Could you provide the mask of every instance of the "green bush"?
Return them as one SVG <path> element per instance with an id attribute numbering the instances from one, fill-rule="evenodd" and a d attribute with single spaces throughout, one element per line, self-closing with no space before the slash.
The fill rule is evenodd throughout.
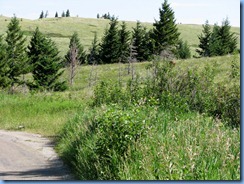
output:
<path id="1" fill-rule="evenodd" d="M 133 80 L 129 80 L 126 88 L 123 88 L 121 84 L 111 84 L 103 82 L 96 87 L 93 104 L 99 106 L 103 104 L 119 104 L 122 106 L 126 107 L 132 104 L 146 104 L 150 106 L 159 106 L 162 108 L 173 111 L 182 112 L 197 111 L 195 112 L 206 113 L 215 117 L 221 118 L 229 124 L 235 126 L 240 124 L 240 90 L 238 84 L 228 90 L 223 84 L 219 84 L 219 86 L 214 83 L 214 79 L 217 73 L 217 68 L 211 67 L 210 65 L 206 65 L 203 69 L 199 70 L 196 68 L 189 69 L 188 71 L 178 71 L 174 70 L 174 65 L 167 61 L 155 61 L 147 67 L 151 74 L 146 80 L 138 77 Z M 233 60 L 231 67 L 231 72 L 229 78 L 231 84 L 236 84 L 239 76 L 237 63 Z"/>

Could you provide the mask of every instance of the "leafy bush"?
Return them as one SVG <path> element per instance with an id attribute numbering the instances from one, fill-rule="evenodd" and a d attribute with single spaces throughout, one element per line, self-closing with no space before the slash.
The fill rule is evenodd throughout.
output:
<path id="1" fill-rule="evenodd" d="M 118 175 L 118 169 L 120 165 L 128 156 L 127 152 L 130 147 L 134 147 L 135 143 L 139 141 L 142 137 L 146 135 L 148 130 L 149 117 L 141 107 L 124 110 L 118 106 L 113 105 L 105 108 L 107 109 L 103 112 L 91 112 L 86 115 L 84 113 L 82 117 L 76 117 L 64 127 L 64 131 L 61 132 L 62 138 L 59 142 L 59 151 L 61 152 L 64 159 L 76 172 L 80 179 L 91 180 L 103 180 L 120 179 Z"/>
<path id="2" fill-rule="evenodd" d="M 215 117 L 221 118 L 229 124 L 237 127 L 240 123 L 240 89 L 238 84 L 228 90 L 223 84 L 215 85 L 214 80 L 217 73 L 216 68 L 206 65 L 203 69 L 199 70 L 196 68 L 188 69 L 188 71 L 177 71 L 172 63 L 167 61 L 155 61 L 147 67 L 151 75 L 145 80 L 138 77 L 133 80 L 129 80 L 126 88 L 123 88 L 121 84 L 111 84 L 103 82 L 96 87 L 94 98 L 94 104 L 98 106 L 105 104 L 119 104 L 125 107 L 131 104 L 142 104 L 156 106 L 173 111 L 182 112 L 196 111 L 202 113 L 206 113 Z M 231 84 L 235 84 L 239 76 L 237 63 L 233 60 L 231 67 L 231 71 L 229 79 Z"/>

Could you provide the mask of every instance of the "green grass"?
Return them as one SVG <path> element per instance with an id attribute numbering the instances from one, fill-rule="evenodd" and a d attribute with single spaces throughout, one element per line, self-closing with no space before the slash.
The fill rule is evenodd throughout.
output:
<path id="1" fill-rule="evenodd" d="M 173 114 L 168 111 L 149 108 L 137 113 L 138 118 L 143 117 L 149 126 L 145 126 L 144 130 L 146 133 L 144 137 L 141 137 L 139 141 L 129 147 L 126 156 L 120 156 L 112 152 L 108 155 L 112 161 L 112 165 L 110 162 L 104 163 L 105 151 L 98 155 L 98 143 L 102 140 L 110 140 L 113 132 L 108 133 L 101 137 L 101 132 L 97 133 L 93 127 L 99 118 L 107 117 L 108 113 L 104 113 L 108 107 L 104 107 L 99 109 L 87 109 L 75 117 L 65 125 L 64 132 L 62 132 L 62 138 L 57 148 L 61 156 L 71 167 L 78 179 L 83 180 L 185 180 L 240 180 L 240 129 L 231 129 L 219 121 L 217 122 L 213 119 L 197 113 L 179 114 Z M 135 114 L 130 109 L 125 109 L 123 115 L 119 112 L 115 111 L 123 121 L 124 114 Z M 121 131 L 126 132 L 122 127 L 126 125 L 121 125 Z M 131 123 L 124 121 L 123 123 Z"/>
<path id="2" fill-rule="evenodd" d="M 56 43 L 63 57 L 66 53 L 69 45 L 69 39 L 75 31 L 78 33 L 82 44 L 83 44 L 86 50 L 91 46 L 92 41 L 94 37 L 94 33 L 97 32 L 98 41 L 99 39 L 100 41 L 104 33 L 105 28 L 109 26 L 109 20 L 100 19 L 84 18 L 71 17 L 67 18 L 50 18 L 34 20 L 23 19 L 19 22 L 22 28 L 29 41 L 32 31 L 33 33 L 35 29 L 38 26 L 41 32 L 52 38 Z M 181 33 L 180 37 L 184 40 L 188 41 L 192 54 L 195 54 L 195 50 L 199 43 L 198 36 L 202 30 L 202 25 L 190 25 L 178 24 L 179 32 Z M 10 18 L 2 16 L 0 16 L 0 35 L 5 33 L 7 29 L 7 25 L 10 23 Z M 233 26 L 232 30 L 238 38 L 238 48 L 240 48 L 240 28 L 234 27 Z M 128 21 L 127 23 L 129 31 L 136 26 L 136 22 L 132 22 Z M 151 23 L 141 23 L 146 27 L 151 29 L 153 27 Z"/>
<path id="3" fill-rule="evenodd" d="M 9 95 L 5 93 L 0 93 L 0 128 L 10 130 L 20 130 L 18 126 L 24 126 L 24 131 L 30 132 L 37 133 L 47 136 L 53 136 L 57 135 L 60 129 L 66 121 L 76 113 L 83 109 L 83 103 L 77 101 L 70 98 L 64 98 L 59 94 L 36 94 L 32 95 L 30 94 L 25 95 L 21 94 Z"/>
<path id="4" fill-rule="evenodd" d="M 27 131 L 39 133 L 46 135 L 55 135 L 69 119 L 87 104 L 93 96 L 93 89 L 95 84 L 97 84 L 102 81 L 109 81 L 113 83 L 118 81 L 119 72 L 120 66 L 122 71 L 122 81 L 125 82 L 131 77 L 127 72 L 127 65 L 110 64 L 106 65 L 102 65 L 96 66 L 93 72 L 92 79 L 90 79 L 90 74 L 92 70 L 92 66 L 81 66 L 76 70 L 77 74 L 74 81 L 74 86 L 70 87 L 67 91 L 60 93 L 41 93 L 31 95 L 30 93 L 10 95 L 4 92 L 0 93 L 0 128 L 5 129 L 18 129 L 18 125 L 24 125 Z M 187 68 L 196 68 L 200 70 L 202 69 L 207 65 L 213 68 L 215 67 L 217 75 L 214 79 L 216 83 L 223 82 L 228 86 L 230 86 L 227 79 L 230 74 L 231 63 L 235 56 L 226 56 L 224 57 L 204 58 L 200 59 L 180 60 L 176 61 L 175 70 L 183 70 Z M 150 63 L 148 62 L 135 64 L 135 70 L 139 75 L 141 77 L 147 77 L 148 74 L 145 68 Z M 69 69 L 67 68 L 61 78 L 68 81 L 69 79 Z M 240 60 L 239 56 L 236 60 Z M 89 86 L 90 82 L 93 86 Z M 97 76 L 95 81 L 95 75 Z M 239 67 L 240 63 L 238 63 Z"/>
<path id="5" fill-rule="evenodd" d="M 137 144 L 129 148 L 127 158 L 120 158 L 115 154 L 110 155 L 115 166 L 116 178 L 124 180 L 136 180 L 140 179 L 151 180 L 157 179 L 166 180 L 240 180 L 240 129 L 227 126 L 222 121 L 197 112 L 184 113 L 165 109 L 160 109 L 153 107 L 146 107 L 138 112 L 132 109 L 123 108 L 122 115 L 125 119 L 120 121 L 128 120 L 127 114 L 132 114 L 139 121 L 145 118 L 149 124 L 146 134 Z M 94 67 L 90 66 L 79 66 L 76 71 L 77 73 L 74 81 L 74 85 L 64 92 L 50 93 L 38 93 L 22 92 L 21 85 L 15 94 L 11 95 L 3 91 L 0 92 L 0 129 L 15 130 L 39 133 L 45 136 L 56 136 L 60 137 L 57 149 L 59 154 L 71 165 L 78 179 L 101 179 L 113 177 L 105 174 L 110 168 L 106 165 L 101 165 L 94 152 L 98 140 L 106 141 L 113 132 L 96 134 L 91 126 L 96 120 L 106 118 L 104 114 L 111 104 L 100 107 L 90 107 L 93 98 L 95 85 L 102 81 L 113 83 L 118 82 L 119 70 L 121 70 L 121 81 L 125 84 L 127 80 L 131 78 L 127 71 L 127 65 L 109 64 Z M 28 20 L 24 19 L 20 22 L 25 35 L 29 39 L 36 26 L 39 26 L 40 30 L 55 41 L 62 55 L 66 53 L 69 43 L 69 38 L 74 31 L 78 32 L 82 43 L 86 49 L 91 45 L 95 30 L 98 34 L 98 39 L 102 37 L 104 30 L 108 25 L 109 20 L 76 18 L 49 18 L 41 20 Z M 178 73 L 192 69 L 202 71 L 207 66 L 215 72 L 214 82 L 225 86 L 231 90 L 233 83 L 229 77 L 232 71 L 231 66 L 234 60 L 239 70 L 240 66 L 240 55 L 230 56 L 182 60 L 177 60 L 174 69 Z M 189 42 L 192 52 L 198 46 L 198 36 L 203 28 L 199 25 L 178 25 L 182 38 Z M 150 62 L 135 63 L 135 71 L 142 80 L 150 75 L 146 69 Z M 0 34 L 4 34 L 11 19 L 0 15 Z M 61 78 L 69 81 L 69 68 L 66 68 Z M 240 28 L 232 28 L 236 35 L 240 38 Z M 134 22 L 127 22 L 129 29 L 137 24 Z M 151 23 L 142 23 L 149 28 L 153 28 Z M 99 139 L 99 135 L 105 135 L 104 139 Z M 238 77 L 235 83 L 239 85 Z M 121 112 L 115 110 L 115 114 Z M 24 125 L 24 129 L 18 128 Z"/>

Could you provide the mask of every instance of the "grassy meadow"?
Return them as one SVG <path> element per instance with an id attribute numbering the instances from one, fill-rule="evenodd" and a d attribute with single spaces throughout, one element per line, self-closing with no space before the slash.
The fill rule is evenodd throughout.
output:
<path id="1" fill-rule="evenodd" d="M 73 33 L 76 31 L 79 35 L 82 44 L 87 50 L 91 45 L 92 41 L 94 37 L 95 31 L 97 34 L 98 40 L 102 40 L 101 39 L 104 33 L 105 28 L 107 28 L 110 20 L 100 19 L 85 18 L 69 17 L 63 18 L 50 18 L 33 20 L 21 19 L 20 24 L 25 34 L 29 40 L 36 27 L 38 26 L 41 32 L 52 38 L 52 39 L 57 45 L 60 51 L 61 56 L 65 55 L 68 49 L 69 44 L 69 40 Z M 184 40 L 188 41 L 192 54 L 195 54 L 195 50 L 197 47 L 199 42 L 198 37 L 202 30 L 202 25 L 190 25 L 178 24 L 178 28 L 180 33 L 181 33 L 180 37 Z M 7 26 L 10 21 L 9 17 L 0 16 L 0 35 L 5 33 L 7 29 Z M 240 28 L 234 27 L 233 26 L 232 30 L 238 38 L 238 48 L 240 48 Z M 136 22 L 132 22 L 126 21 L 129 30 L 136 26 Z M 148 28 L 153 28 L 152 23 L 148 23 L 142 22 L 142 25 Z"/>
<path id="2" fill-rule="evenodd" d="M 41 134 L 48 137 L 53 137 L 57 142 L 56 149 L 58 153 L 70 167 L 77 179 L 84 180 L 232 180 L 240 180 L 240 126 L 228 126 L 233 119 L 224 118 L 232 115 L 228 112 L 240 112 L 238 105 L 240 98 L 240 72 L 240 55 L 229 56 L 182 60 L 176 60 L 176 64 L 165 78 L 168 87 L 176 85 L 186 86 L 186 91 L 177 91 L 173 96 L 165 92 L 160 102 L 149 94 L 154 93 L 154 88 L 147 87 L 145 81 L 149 80 L 153 73 L 150 69 L 151 62 L 135 63 L 135 71 L 139 82 L 129 83 L 131 76 L 128 72 L 128 64 L 112 64 L 93 66 L 79 66 L 76 71 L 74 85 L 64 92 L 30 92 L 24 86 L 20 86 L 15 94 L 9 94 L 4 91 L 0 91 L 0 129 L 25 131 Z M 109 20 L 76 18 L 51 18 L 40 20 L 25 20 L 19 21 L 28 40 L 37 25 L 43 33 L 49 36 L 56 42 L 62 56 L 68 49 L 70 35 L 77 31 L 84 46 L 87 50 L 92 42 L 95 30 L 100 40 Z M 186 25 L 178 24 L 183 39 L 188 41 L 193 52 L 197 46 L 198 42 L 197 36 L 201 33 L 202 25 Z M 11 19 L 0 15 L 0 34 L 4 34 Z M 66 68 L 61 78 L 69 81 L 70 68 Z M 240 38 L 240 28 L 232 28 L 236 35 Z M 129 30 L 137 24 L 134 22 L 127 22 Z M 216 116 L 217 110 L 223 110 L 222 117 Z M 194 84 L 202 91 L 194 91 L 194 86 L 187 83 Z M 106 102 L 98 104 L 100 98 L 106 98 Z M 153 26 L 149 23 L 142 23 L 149 28 Z M 117 84 L 119 80 L 122 84 L 122 89 Z M 137 92 L 140 96 L 133 94 L 133 89 Z M 177 94 L 184 94 L 181 100 Z M 116 99 L 126 99 L 115 103 Z M 157 61 L 162 65 L 166 61 Z M 203 106 L 200 113 L 198 106 Z M 101 96 L 96 96 L 98 92 Z"/>

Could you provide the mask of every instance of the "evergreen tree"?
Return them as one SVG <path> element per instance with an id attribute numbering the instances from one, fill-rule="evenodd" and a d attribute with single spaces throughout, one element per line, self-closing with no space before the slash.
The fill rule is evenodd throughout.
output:
<path id="1" fill-rule="evenodd" d="M 211 34 L 212 36 L 211 28 L 207 20 L 203 26 L 203 30 L 202 32 L 198 37 L 200 42 L 199 47 L 201 49 L 196 49 L 196 52 L 201 56 L 206 57 L 210 56 L 210 44 Z"/>
<path id="2" fill-rule="evenodd" d="M 169 48 L 172 50 L 174 49 L 178 42 L 180 33 L 178 31 L 177 24 L 176 26 L 176 21 L 174 16 L 174 12 L 171 8 L 167 1 L 168 0 L 165 0 L 163 4 L 162 5 L 162 9 L 159 9 L 160 19 L 160 20 L 155 22 L 153 25 L 154 26 L 153 31 L 152 38 L 154 39 L 155 45 L 155 50 L 156 54 L 160 54 L 161 52 L 162 51 Z"/>
<path id="3" fill-rule="evenodd" d="M 85 51 L 84 52 L 84 47 L 81 45 L 80 40 L 78 36 L 78 33 L 76 32 L 75 31 L 70 39 L 69 50 L 65 56 L 65 64 L 69 66 L 71 62 L 71 58 L 70 57 L 71 53 L 71 49 L 74 44 L 76 45 L 77 49 L 77 58 L 78 64 L 85 64 L 86 62 L 86 56 L 87 58 Z"/>
<path id="4" fill-rule="evenodd" d="M 120 47 L 118 31 L 118 23 L 117 19 L 113 19 L 110 21 L 110 25 L 109 29 L 106 29 L 102 40 L 100 54 L 100 58 L 103 63 L 117 63 L 119 60 L 119 47 Z"/>
<path id="5" fill-rule="evenodd" d="M 70 13 L 69 8 L 66 12 L 66 17 L 70 17 Z"/>
<path id="6" fill-rule="evenodd" d="M 46 11 L 45 16 L 46 19 L 48 15 L 48 11 Z"/>
<path id="7" fill-rule="evenodd" d="M 92 44 L 91 48 L 90 46 L 88 57 L 87 55 L 88 60 L 88 64 L 98 64 L 100 63 L 99 50 L 99 46 L 97 38 L 97 33 L 95 33 L 94 38 Z"/>
<path id="8" fill-rule="evenodd" d="M 14 16 L 8 26 L 7 34 L 6 39 L 7 46 L 6 51 L 6 61 L 9 68 L 8 75 L 9 80 L 10 82 L 11 90 L 13 90 L 14 85 L 17 84 L 22 84 L 23 81 L 19 77 L 29 72 L 28 63 L 28 58 L 26 52 L 26 45 L 25 47 L 26 38 L 24 38 L 23 31 L 22 33 L 21 28 L 19 24 L 19 20 Z"/>
<path id="9" fill-rule="evenodd" d="M 128 58 L 130 54 L 130 33 L 131 32 L 127 31 L 127 27 L 125 22 L 123 22 L 121 26 L 121 30 L 119 30 L 119 44 L 120 42 L 119 52 L 118 54 L 122 63 L 127 63 Z"/>
<path id="10" fill-rule="evenodd" d="M 233 53 L 236 50 L 237 46 L 237 37 L 234 36 L 234 33 L 231 33 L 231 27 L 229 22 L 228 19 L 227 19 L 222 22 L 222 26 L 218 26 L 216 23 L 213 27 L 212 33 L 211 30 L 210 26 L 207 21 L 203 27 L 203 32 L 199 37 L 200 42 L 199 47 L 200 49 L 195 50 L 199 53 L 200 56 L 220 56 Z"/>
<path id="11" fill-rule="evenodd" d="M 231 33 L 231 28 L 230 23 L 227 17 L 222 23 L 222 25 L 219 30 L 219 36 L 221 39 L 220 41 L 221 47 L 219 55 L 224 55 L 233 53 L 236 50 L 237 46 L 237 37 L 234 36 L 234 33 Z"/>
<path id="12" fill-rule="evenodd" d="M 0 88 L 4 88 L 7 87 L 10 83 L 8 76 L 9 70 L 7 63 L 6 56 L 6 47 L 7 47 L 1 35 L 0 38 Z"/>
<path id="13" fill-rule="evenodd" d="M 191 54 L 190 49 L 186 40 L 184 43 L 183 40 L 180 39 L 178 44 L 177 47 L 176 51 L 176 55 L 178 59 L 187 59 L 191 57 Z"/>
<path id="14" fill-rule="evenodd" d="M 34 79 L 33 83 L 29 83 L 30 88 L 32 89 L 45 90 L 61 91 L 65 90 L 67 87 L 65 82 L 60 82 L 58 81 L 60 76 L 62 75 L 63 71 L 59 71 L 62 67 L 60 62 L 60 58 L 58 55 L 59 53 L 57 48 L 54 43 L 51 39 L 47 38 L 40 32 L 38 28 L 37 27 L 31 39 L 30 44 L 28 48 L 29 49 L 28 54 L 32 68 L 33 79 Z"/>
<path id="15" fill-rule="evenodd" d="M 56 11 L 55 18 L 59 17 L 58 16 L 58 13 Z"/>
<path id="16" fill-rule="evenodd" d="M 44 18 L 44 12 L 42 11 L 39 18 L 40 19 Z"/>
<path id="17" fill-rule="evenodd" d="M 146 28 L 142 26 L 140 22 L 138 21 L 136 26 L 133 30 L 132 36 L 133 42 L 132 44 L 135 51 L 137 53 L 136 58 L 139 61 L 145 61 L 149 59 L 151 55 L 150 45 L 150 39 L 149 32 L 147 32 Z"/>
<path id="18" fill-rule="evenodd" d="M 220 28 L 221 27 L 216 24 L 215 23 L 213 29 L 210 39 L 209 46 L 209 50 L 210 54 L 209 55 L 210 57 L 217 56 L 218 56 L 221 51 L 221 38 L 219 34 Z"/>
<path id="19" fill-rule="evenodd" d="M 63 11 L 61 16 L 64 17 L 66 16 L 64 11 Z"/>

